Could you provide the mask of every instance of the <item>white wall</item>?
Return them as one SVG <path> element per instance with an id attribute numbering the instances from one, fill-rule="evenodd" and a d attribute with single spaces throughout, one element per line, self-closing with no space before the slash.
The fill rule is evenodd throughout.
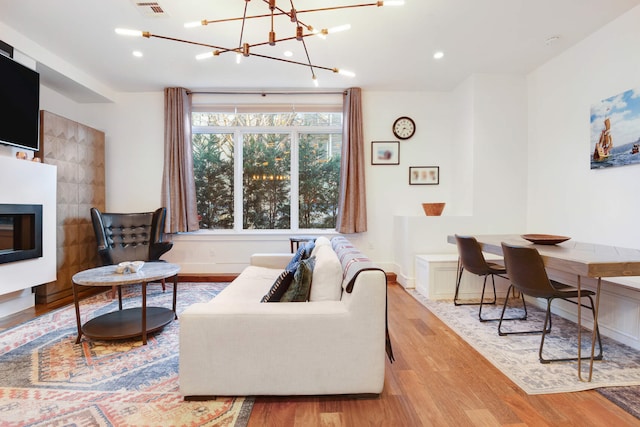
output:
<path id="1" fill-rule="evenodd" d="M 525 227 L 526 191 L 526 149 L 527 145 L 526 122 L 526 82 L 524 76 L 498 75 L 477 75 L 471 77 L 450 95 L 451 113 L 448 125 L 450 137 L 443 141 L 447 148 L 445 164 L 449 165 L 448 176 L 451 182 L 444 188 L 447 195 L 443 201 L 451 204 L 451 209 L 445 208 L 442 217 L 427 217 L 421 213 L 414 215 L 399 212 L 394 215 L 393 230 L 394 261 L 392 270 L 398 274 L 398 282 L 407 287 L 415 287 L 415 255 L 422 254 L 455 253 L 457 247 L 447 242 L 447 236 L 453 234 L 508 233 L 521 232 Z"/>
<path id="2" fill-rule="evenodd" d="M 107 114 L 110 124 L 107 134 L 106 153 L 106 209 L 111 212 L 140 212 L 156 210 L 161 204 L 161 185 L 164 155 L 164 103 L 163 92 L 153 93 L 119 94 L 118 101 L 109 108 Z"/>
<path id="3" fill-rule="evenodd" d="M 589 161 L 590 151 L 590 107 L 601 100 L 631 89 L 640 87 L 640 56 L 637 51 L 640 44 L 640 7 L 636 7 L 528 76 L 529 125 L 529 176 L 527 210 L 527 227 L 530 232 L 561 234 L 580 240 L 636 248 L 640 248 L 640 228 L 637 223 L 640 213 L 640 198 L 637 194 L 640 165 L 591 170 Z"/>

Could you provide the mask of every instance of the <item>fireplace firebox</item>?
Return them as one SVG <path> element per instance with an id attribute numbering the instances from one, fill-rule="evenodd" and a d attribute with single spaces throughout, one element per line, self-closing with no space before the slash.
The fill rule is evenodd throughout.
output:
<path id="1" fill-rule="evenodd" d="M 42 257 L 42 205 L 18 204 L 0 204 L 0 264 Z"/>

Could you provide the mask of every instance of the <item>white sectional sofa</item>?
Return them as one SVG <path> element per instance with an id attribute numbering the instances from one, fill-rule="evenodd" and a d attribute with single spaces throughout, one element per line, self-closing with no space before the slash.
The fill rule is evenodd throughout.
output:
<path id="1" fill-rule="evenodd" d="M 251 263 L 233 282 L 211 301 L 190 306 L 180 316 L 179 380 L 181 393 L 187 400 L 211 396 L 362 394 L 380 394 L 384 384 L 386 333 L 386 275 L 341 235 L 329 240 L 320 237 L 313 253 L 315 264 L 312 275 L 310 300 L 306 302 L 261 302 L 292 257 L 292 254 L 260 254 L 252 256 Z M 337 265 L 338 287 L 333 289 L 336 274 Z M 331 250 L 319 250 L 326 243 Z"/>

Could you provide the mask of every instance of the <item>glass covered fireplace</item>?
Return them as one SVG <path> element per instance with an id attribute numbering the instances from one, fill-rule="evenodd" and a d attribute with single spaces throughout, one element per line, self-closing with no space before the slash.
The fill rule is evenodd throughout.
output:
<path id="1" fill-rule="evenodd" d="M 16 204 L 0 204 L 0 264 L 35 258 L 42 257 L 42 205 Z"/>

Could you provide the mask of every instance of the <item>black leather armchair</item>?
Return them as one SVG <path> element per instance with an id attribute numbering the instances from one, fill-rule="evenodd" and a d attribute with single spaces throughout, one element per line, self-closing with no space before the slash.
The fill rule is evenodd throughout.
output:
<path id="1" fill-rule="evenodd" d="M 103 213 L 95 208 L 91 208 L 91 215 L 93 226 L 97 241 L 98 252 L 103 266 L 117 264 L 124 261 L 158 261 L 162 255 L 172 248 L 173 243 L 163 241 L 163 233 L 167 208 L 161 207 L 154 212 L 136 213 Z"/>

